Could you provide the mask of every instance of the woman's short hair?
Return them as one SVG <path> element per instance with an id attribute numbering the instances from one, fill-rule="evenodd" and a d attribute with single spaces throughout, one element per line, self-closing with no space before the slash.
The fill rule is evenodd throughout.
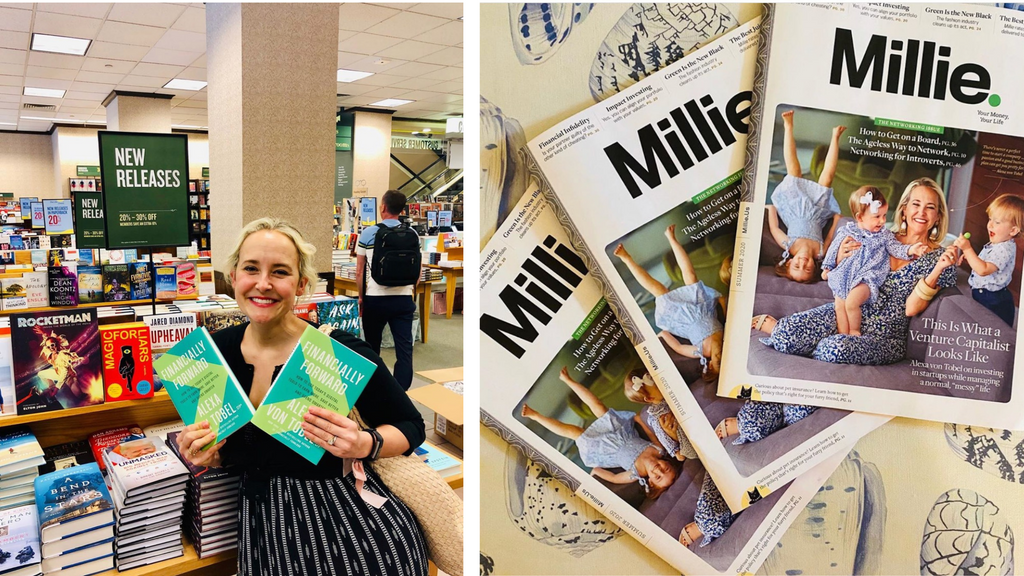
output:
<path id="1" fill-rule="evenodd" d="M 253 233 L 266 230 L 278 232 L 289 238 L 297 250 L 298 258 L 299 286 L 304 286 L 308 289 L 315 287 L 318 277 L 316 269 L 313 263 L 313 257 L 317 248 L 311 243 L 305 240 L 297 228 L 287 221 L 272 217 L 264 217 L 248 223 L 240 232 L 233 249 L 228 258 L 229 272 L 238 266 L 240 249 L 245 240 Z"/>
<path id="2" fill-rule="evenodd" d="M 938 183 L 929 177 L 921 177 L 909 183 L 902 194 L 895 210 L 893 222 L 897 228 L 897 233 L 902 233 L 906 231 L 899 228 L 905 219 L 904 210 L 909 202 L 912 190 L 919 186 L 927 188 L 933 191 L 937 197 L 938 211 L 938 220 L 935 227 L 937 229 L 933 239 L 930 232 L 929 237 L 932 241 L 939 242 L 944 238 L 948 230 L 949 219 L 948 214 L 948 208 L 944 192 Z"/>

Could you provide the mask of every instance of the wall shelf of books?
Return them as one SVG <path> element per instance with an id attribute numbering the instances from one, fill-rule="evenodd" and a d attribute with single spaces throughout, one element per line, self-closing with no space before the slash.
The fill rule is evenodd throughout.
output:
<path id="1" fill-rule="evenodd" d="M 209 201 L 210 187 L 208 179 L 189 180 L 189 231 L 190 241 L 194 242 L 198 250 L 209 250 L 211 245 L 210 234 L 210 210 Z"/>

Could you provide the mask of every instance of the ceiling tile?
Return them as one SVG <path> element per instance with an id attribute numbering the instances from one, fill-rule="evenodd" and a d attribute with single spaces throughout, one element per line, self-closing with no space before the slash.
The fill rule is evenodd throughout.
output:
<path id="1" fill-rule="evenodd" d="M 348 69 L 366 72 L 379 73 L 387 71 L 391 74 L 390 70 L 407 63 L 405 60 L 392 59 L 382 58 L 378 56 L 365 56 L 358 61 L 352 63 L 347 66 Z"/>
<path id="2" fill-rule="evenodd" d="M 30 36 L 28 33 L 24 32 L 0 31 L 0 48 L 11 48 L 19 50 L 26 50 L 29 48 Z"/>
<path id="3" fill-rule="evenodd" d="M 19 85 L 18 87 L 14 86 L 0 86 L 0 94 L 15 94 L 19 95 L 22 93 L 22 89 Z"/>
<path id="4" fill-rule="evenodd" d="M 157 93 L 156 89 L 150 86 L 143 86 L 127 83 L 117 84 L 116 90 L 122 92 L 133 92 L 145 94 L 152 94 Z"/>
<path id="5" fill-rule="evenodd" d="M 422 77 L 440 80 L 461 80 L 463 76 L 463 69 L 458 67 L 445 67 L 437 71 L 424 74 Z"/>
<path id="6" fill-rule="evenodd" d="M 42 122 L 21 120 L 18 124 L 18 130 L 26 132 L 47 132 L 52 124 L 51 122 Z"/>
<path id="7" fill-rule="evenodd" d="M 80 82 L 88 82 L 112 84 L 118 84 L 125 75 L 116 73 L 100 72 L 86 71 L 79 71 L 75 79 Z"/>
<path id="8" fill-rule="evenodd" d="M 62 102 L 62 107 L 69 107 L 77 109 L 83 109 L 88 108 L 92 110 L 97 109 L 95 108 L 101 104 L 97 101 L 80 100 L 65 98 Z"/>
<path id="9" fill-rule="evenodd" d="M 20 106 L 21 95 L 20 88 L 16 94 L 8 94 L 4 93 L 0 94 L 0 102 L 14 103 L 16 107 Z"/>
<path id="10" fill-rule="evenodd" d="M 367 56 L 363 54 L 358 54 L 347 52 L 339 52 L 338 67 L 341 68 L 345 68 L 352 63 L 357 62 L 361 60 Z"/>
<path id="11" fill-rule="evenodd" d="M 356 85 L 383 86 L 388 86 L 405 78 L 402 77 L 380 74 L 376 74 L 349 84 Z"/>
<path id="12" fill-rule="evenodd" d="M 198 108 L 207 109 L 207 102 L 190 99 L 181 102 L 178 107 L 181 108 Z"/>
<path id="13" fill-rule="evenodd" d="M 32 13 L 31 9 L 23 10 L 8 8 L 0 8 L 0 30 L 29 32 L 32 18 Z M 30 9 L 32 4 L 26 4 Z"/>
<path id="14" fill-rule="evenodd" d="M 337 83 L 337 94 L 346 94 L 352 96 L 361 95 L 377 88 L 376 86 L 368 85 L 362 85 L 351 83 Z"/>
<path id="15" fill-rule="evenodd" d="M 36 109 L 37 110 L 24 110 L 22 115 L 44 118 L 52 118 L 56 116 L 56 112 Z M 41 104 L 45 104 L 45 102 L 38 102 Z"/>
<path id="16" fill-rule="evenodd" d="M 208 94 L 205 90 L 203 91 L 193 92 L 189 100 L 206 102 L 208 99 Z"/>
<path id="17" fill-rule="evenodd" d="M 103 25 L 97 37 L 101 41 L 151 47 L 162 37 L 165 29 L 163 28 L 118 22 L 108 20 Z"/>
<path id="18" fill-rule="evenodd" d="M 374 101 L 387 98 L 394 98 L 409 92 L 409 89 L 388 87 L 380 87 L 362 95 L 366 97 L 377 98 Z M 411 100 L 413 98 L 406 98 Z"/>
<path id="19" fill-rule="evenodd" d="M 418 60 L 423 61 L 424 56 L 443 50 L 445 47 L 439 45 L 407 40 L 386 49 L 377 51 L 377 55 L 409 60 Z"/>
<path id="20" fill-rule="evenodd" d="M 374 5 L 354 3 L 342 3 L 339 8 L 339 29 L 344 30 L 362 31 L 372 26 L 400 13 L 397 9 Z"/>
<path id="21" fill-rule="evenodd" d="M 57 89 L 64 90 L 68 90 L 72 83 L 70 80 L 63 79 L 45 78 L 29 76 L 24 78 L 24 85 L 32 87 Z"/>
<path id="22" fill-rule="evenodd" d="M 0 75 L 8 75 L 19 76 L 23 74 L 25 68 L 24 64 L 14 64 L 0 63 Z"/>
<path id="23" fill-rule="evenodd" d="M 206 37 L 205 33 L 201 33 L 173 29 L 167 30 L 163 37 L 153 46 L 156 48 L 189 52 L 204 53 L 206 50 Z"/>
<path id="24" fill-rule="evenodd" d="M 116 3 L 107 17 L 108 21 L 114 21 L 166 28 L 171 26 L 187 8 L 183 5 L 160 3 Z"/>
<path id="25" fill-rule="evenodd" d="M 349 52 L 367 55 L 377 54 L 386 49 L 402 42 L 402 38 L 395 38 L 371 34 L 362 33 L 351 37 L 345 41 L 339 43 L 339 51 L 344 52 Z M 409 58 L 402 57 L 406 59 L 413 59 Z"/>
<path id="26" fill-rule="evenodd" d="M 402 97 L 404 99 L 414 100 L 419 103 L 421 107 L 427 108 L 440 109 L 442 103 L 435 98 L 440 95 L 436 92 L 420 90 L 407 90 Z M 459 96 L 454 96 L 454 98 L 459 98 Z"/>
<path id="27" fill-rule="evenodd" d="M 397 76 L 414 77 L 423 76 L 443 69 L 444 66 L 434 64 L 415 62 L 409 62 L 390 71 L 389 73 Z"/>
<path id="28" fill-rule="evenodd" d="M 72 89 L 68 91 L 65 96 L 65 100 L 69 99 L 73 100 L 88 101 L 102 102 L 109 93 L 109 91 L 105 93 L 91 92 L 77 91 Z"/>
<path id="29" fill-rule="evenodd" d="M 115 88 L 115 84 L 109 83 L 96 83 L 90 82 L 76 81 L 71 84 L 71 90 L 78 92 L 86 92 L 96 94 L 107 94 Z"/>
<path id="30" fill-rule="evenodd" d="M 171 27 L 173 29 L 206 34 L 205 9 L 188 7 Z"/>
<path id="31" fill-rule="evenodd" d="M 188 66 L 195 62 L 198 54 L 194 52 L 186 52 L 156 48 L 152 48 L 142 59 L 143 62 L 147 62 L 183 66 Z"/>
<path id="32" fill-rule="evenodd" d="M 79 72 L 75 70 L 71 70 L 63 69 L 32 66 L 28 66 L 25 73 L 27 77 L 53 79 L 69 81 L 74 80 L 76 76 Z"/>
<path id="33" fill-rule="evenodd" d="M 186 68 L 183 66 L 178 66 L 140 62 L 130 74 L 142 76 L 150 76 L 164 78 L 168 80 L 174 78 Z"/>
<path id="34" fill-rule="evenodd" d="M 104 125 L 103 124 L 99 124 L 91 121 L 103 121 L 105 122 L 105 115 L 94 115 L 88 118 L 88 119 L 92 125 L 99 127 Z"/>
<path id="35" fill-rule="evenodd" d="M 463 49 L 451 47 L 422 57 L 417 59 L 417 61 L 437 64 L 441 64 L 449 66 L 461 66 L 463 63 Z"/>
<path id="36" fill-rule="evenodd" d="M 451 81 L 434 85 L 436 86 L 431 87 L 431 91 L 452 93 L 455 94 L 461 94 L 463 89 L 463 82 L 459 81 Z"/>
<path id="37" fill-rule="evenodd" d="M 414 40 L 433 43 L 448 46 L 455 46 L 463 41 L 463 21 L 453 21 L 415 37 Z"/>
<path id="38" fill-rule="evenodd" d="M 340 43 L 348 39 L 357 34 L 357 32 L 353 31 L 339 30 L 339 40 L 338 38 L 339 46 L 340 51 Z"/>
<path id="39" fill-rule="evenodd" d="M 437 84 L 441 81 L 435 79 L 423 78 L 409 78 L 392 84 L 393 87 L 409 89 L 410 90 L 420 90 Z"/>
<path id="40" fill-rule="evenodd" d="M 94 41 L 89 49 L 86 57 L 129 61 L 135 63 L 145 56 L 149 49 L 148 47 L 98 41 Z"/>
<path id="41" fill-rule="evenodd" d="M 446 19 L 408 12 L 403 12 L 367 29 L 367 32 L 405 38 L 411 38 L 450 22 Z"/>
<path id="42" fill-rule="evenodd" d="M 170 80 L 170 76 L 166 78 L 162 77 L 144 76 L 135 74 L 131 74 L 124 77 L 119 85 L 131 85 L 152 88 L 160 88 Z"/>
<path id="43" fill-rule="evenodd" d="M 456 19 L 464 15 L 464 6 L 460 3 L 420 3 L 409 9 L 410 12 L 426 14 L 451 19 Z"/>
<path id="44" fill-rule="evenodd" d="M 178 73 L 176 77 L 181 79 L 207 81 L 207 68 L 189 67 Z"/>
<path id="45" fill-rule="evenodd" d="M 28 61 L 29 66 L 37 66 L 66 69 L 76 71 L 81 68 L 85 59 L 80 56 L 76 56 L 33 51 L 30 51 Z"/>
<path id="46" fill-rule="evenodd" d="M 380 98 L 375 98 L 360 96 L 352 96 L 354 97 L 345 98 L 339 103 L 347 107 L 360 106 L 364 106 L 372 102 L 380 101 Z"/>
<path id="47" fill-rule="evenodd" d="M 192 67 L 207 68 L 206 54 L 204 53 L 189 65 Z"/>
<path id="48" fill-rule="evenodd" d="M 7 86 L 24 86 L 24 80 L 22 76 L 6 75 L 0 75 L 0 85 Z"/>
<path id="49" fill-rule="evenodd" d="M 28 53 L 27 48 L 23 50 L 8 49 L 6 48 L 0 48 L 0 63 L 13 64 L 23 64 L 26 62 Z"/>
<path id="50" fill-rule="evenodd" d="M 40 3 L 36 5 L 36 13 L 47 12 L 96 18 L 101 19 L 105 17 L 112 5 L 108 3 Z"/>
<path id="51" fill-rule="evenodd" d="M 448 104 L 461 104 L 464 98 L 460 95 L 440 93 L 432 93 L 434 94 L 427 95 L 422 98 L 422 102 L 436 102 Z"/>
<path id="52" fill-rule="evenodd" d="M 86 58 L 82 65 L 81 69 L 85 71 L 103 72 L 107 73 L 126 74 L 132 71 L 136 65 L 133 62 L 118 60 L 95 58 Z"/>
<path id="53" fill-rule="evenodd" d="M 83 111 L 71 109 L 66 111 L 61 107 L 58 111 L 56 117 L 59 119 L 76 120 L 84 122 L 91 115 L 92 111 L 90 108 Z"/>
<path id="54" fill-rule="evenodd" d="M 395 9 L 404 11 L 408 10 L 416 5 L 415 1 L 410 3 L 386 3 L 387 7 L 390 7 Z"/>
<path id="55" fill-rule="evenodd" d="M 36 12 L 33 28 L 33 32 L 47 34 L 81 38 L 94 39 L 103 24 L 103 20 L 63 14 L 40 12 Z"/>

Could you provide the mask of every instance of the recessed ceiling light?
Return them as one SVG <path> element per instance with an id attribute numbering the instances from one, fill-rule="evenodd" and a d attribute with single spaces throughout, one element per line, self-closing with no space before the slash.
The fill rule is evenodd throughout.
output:
<path id="1" fill-rule="evenodd" d="M 26 96 L 30 96 L 54 98 L 63 98 L 66 92 L 65 90 L 52 89 L 28 87 L 24 87 L 23 94 Z"/>
<path id="2" fill-rule="evenodd" d="M 373 73 L 343 69 L 337 69 L 337 82 L 353 82 L 373 75 Z"/>
<path id="3" fill-rule="evenodd" d="M 207 86 L 207 82 L 204 81 L 190 80 L 175 78 L 164 85 L 163 88 L 196 91 L 201 90 Z"/>
<path id="4" fill-rule="evenodd" d="M 80 38 L 57 36 L 35 33 L 32 36 L 31 50 L 36 51 L 67 54 L 81 56 L 87 52 L 92 40 Z"/>
<path id="5" fill-rule="evenodd" d="M 369 104 L 371 106 L 391 107 L 395 107 L 407 104 L 414 101 L 399 99 L 390 98 L 382 100 Z"/>

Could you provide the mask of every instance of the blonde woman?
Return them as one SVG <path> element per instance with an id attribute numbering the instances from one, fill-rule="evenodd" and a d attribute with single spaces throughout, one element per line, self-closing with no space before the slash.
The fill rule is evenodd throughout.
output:
<path id="1" fill-rule="evenodd" d="M 352 420 L 327 410 L 311 407 L 303 425 L 306 438 L 328 451 L 317 466 L 251 424 L 205 451 L 200 450 L 215 439 L 207 421 L 188 426 L 178 438 L 180 453 L 199 466 L 231 465 L 243 472 L 240 498 L 238 569 L 240 575 L 330 574 L 427 575 L 427 555 L 423 534 L 412 512 L 388 490 L 373 470 L 369 455 L 384 457 L 410 453 L 425 437 L 423 418 L 379 358 L 364 341 L 337 330 L 331 336 L 378 366 L 356 405 L 362 417 L 376 432 L 361 431 Z M 290 224 L 270 217 L 251 222 L 243 229 L 229 259 L 230 275 L 239 309 L 249 317 L 249 323 L 216 332 L 213 339 L 255 407 L 262 402 L 274 377 L 291 353 L 308 324 L 291 312 L 297 298 L 316 281 L 312 258 L 315 248 Z M 358 461 L 364 461 L 365 483 L 360 482 Z M 377 496 L 387 498 L 381 506 L 371 504 Z M 345 473 L 352 463 L 356 473 Z"/>

